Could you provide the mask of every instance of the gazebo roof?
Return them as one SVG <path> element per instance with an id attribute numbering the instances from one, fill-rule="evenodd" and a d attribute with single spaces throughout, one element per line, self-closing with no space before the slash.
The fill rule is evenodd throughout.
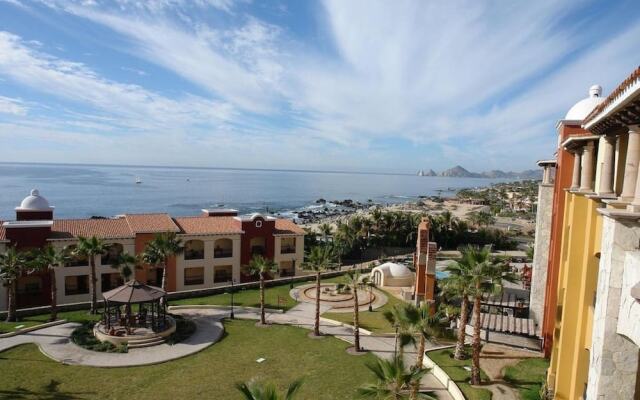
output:
<path id="1" fill-rule="evenodd" d="M 136 303 L 151 302 L 159 299 L 165 296 L 166 292 L 160 288 L 144 284 L 136 280 L 132 280 L 119 287 L 103 293 L 104 299 L 110 302 L 123 303 Z"/>

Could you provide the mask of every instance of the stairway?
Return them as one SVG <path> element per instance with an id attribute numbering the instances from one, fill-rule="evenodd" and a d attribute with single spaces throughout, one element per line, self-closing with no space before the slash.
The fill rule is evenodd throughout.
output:
<path id="1" fill-rule="evenodd" d="M 128 341 L 128 349 L 133 349 L 140 348 L 149 347 L 161 344 L 165 342 L 164 338 L 159 336 L 155 336 L 143 339 L 133 340 Z"/>

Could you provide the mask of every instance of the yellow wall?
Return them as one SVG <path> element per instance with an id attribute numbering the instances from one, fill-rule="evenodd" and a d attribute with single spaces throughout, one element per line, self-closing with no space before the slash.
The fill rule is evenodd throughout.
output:
<path id="1" fill-rule="evenodd" d="M 596 210 L 601 204 L 580 194 L 566 192 L 566 205 L 562 233 L 562 244 L 558 291 L 558 311 L 556 315 L 556 330 L 548 378 L 550 386 L 554 388 L 556 399 L 580 399 L 586 386 L 589 363 L 589 351 L 591 344 L 592 321 L 599 263 L 602 219 Z"/>

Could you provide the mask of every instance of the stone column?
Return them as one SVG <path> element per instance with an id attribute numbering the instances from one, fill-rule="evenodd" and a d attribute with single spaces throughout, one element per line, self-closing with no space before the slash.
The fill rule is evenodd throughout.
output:
<path id="1" fill-rule="evenodd" d="M 613 191 L 614 159 L 616 138 L 612 136 L 604 136 L 600 138 L 600 149 L 603 153 L 603 157 L 600 172 L 599 187 L 597 193 L 602 196 L 611 195 L 615 192 Z"/>
<path id="2" fill-rule="evenodd" d="M 543 168 L 543 175 L 542 184 L 549 184 L 550 182 L 550 173 L 549 166 L 545 165 Z"/>
<path id="3" fill-rule="evenodd" d="M 634 125 L 629 127 L 627 150 L 622 192 L 619 199 L 622 201 L 629 201 L 633 200 L 635 193 L 637 176 L 638 174 L 638 165 L 640 158 L 640 126 Z"/>
<path id="4" fill-rule="evenodd" d="M 581 161 L 580 192 L 592 192 L 593 190 L 594 165 L 593 161 L 594 157 L 594 145 L 593 141 L 588 141 L 583 148 L 581 159 Z"/>
<path id="5" fill-rule="evenodd" d="M 571 190 L 578 190 L 580 186 L 580 174 L 581 170 L 580 166 L 581 162 L 581 153 L 582 149 L 578 149 L 574 151 L 574 157 L 572 181 Z"/>

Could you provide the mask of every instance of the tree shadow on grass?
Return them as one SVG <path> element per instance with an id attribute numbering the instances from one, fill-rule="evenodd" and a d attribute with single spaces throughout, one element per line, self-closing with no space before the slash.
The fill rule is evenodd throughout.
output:
<path id="1" fill-rule="evenodd" d="M 47 384 L 42 386 L 42 389 L 38 391 L 19 387 L 12 389 L 4 389 L 0 390 L 0 399 L 4 400 L 17 399 L 48 400 L 68 400 L 87 399 L 94 398 L 96 393 L 94 392 L 67 392 L 59 390 L 60 381 L 52 380 Z"/>

